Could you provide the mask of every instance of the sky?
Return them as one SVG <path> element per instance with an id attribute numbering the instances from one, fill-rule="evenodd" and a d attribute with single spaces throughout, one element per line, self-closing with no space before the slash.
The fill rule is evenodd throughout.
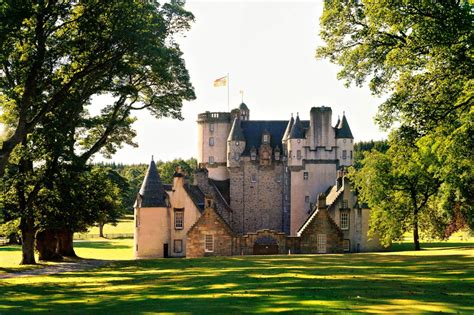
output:
<path id="1" fill-rule="evenodd" d="M 368 88 L 345 87 L 344 82 L 336 79 L 339 67 L 326 60 L 315 59 L 315 49 L 323 43 L 319 36 L 319 21 L 323 8 L 323 1 L 318 0 L 302 2 L 292 1 L 219 1 L 213 2 L 188 0 L 185 7 L 195 15 L 195 21 L 184 37 L 178 38 L 197 98 L 191 102 L 185 102 L 182 109 L 183 121 L 168 119 L 156 119 L 143 110 L 136 115 L 138 119 L 135 124 L 137 148 L 126 146 L 118 151 L 111 160 L 96 156 L 94 161 L 111 161 L 128 164 L 149 162 L 153 154 L 156 160 L 168 161 L 177 158 L 197 157 L 197 114 L 206 111 L 227 111 L 227 87 L 213 88 L 214 80 L 229 74 L 230 108 L 236 108 L 242 99 L 239 91 L 243 90 L 243 99 L 250 110 L 250 120 L 288 120 L 292 113 L 299 113 L 301 119 L 307 120 L 312 106 L 331 106 L 333 114 L 333 125 L 344 110 L 356 141 L 386 138 L 372 120 L 382 99 L 372 96 Z M 96 102 L 100 103 L 101 99 L 97 97 Z"/>

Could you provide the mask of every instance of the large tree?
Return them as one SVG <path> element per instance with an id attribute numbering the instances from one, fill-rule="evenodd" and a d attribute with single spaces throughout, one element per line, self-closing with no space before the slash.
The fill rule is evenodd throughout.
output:
<path id="1" fill-rule="evenodd" d="M 453 220 L 460 215 L 473 229 L 474 193 L 473 162 L 474 150 L 472 146 L 474 130 L 472 122 L 474 106 L 474 52 L 473 3 L 467 0 L 426 1 L 364 0 L 326 0 L 321 21 L 321 37 L 326 43 L 316 51 L 319 58 L 327 58 L 342 67 L 337 77 L 345 80 L 347 85 L 353 83 L 362 87 L 368 80 L 370 89 L 375 95 L 386 96 L 380 105 L 376 120 L 382 128 L 396 130 L 396 136 L 410 149 L 429 146 L 429 150 L 437 157 L 430 160 L 431 183 L 437 183 L 431 189 L 438 189 L 436 201 L 432 207 L 445 210 L 445 215 Z M 416 155 L 408 155 L 406 163 L 417 163 Z M 392 150 L 404 150 L 404 146 L 398 146 Z M 392 173 L 398 170 L 390 169 Z"/>
<path id="2" fill-rule="evenodd" d="M 0 149 L 0 176 L 4 173 L 7 163 L 13 164 L 12 185 L 4 190 L 10 193 L 15 188 L 18 204 L 17 210 L 21 217 L 20 227 L 24 232 L 23 263 L 34 263 L 31 235 L 35 234 L 33 204 L 40 191 L 61 169 L 61 165 L 71 165 L 80 170 L 96 152 L 111 156 L 123 143 L 133 144 L 132 111 L 147 109 L 156 117 L 167 116 L 181 118 L 182 101 L 193 99 L 194 95 L 179 47 L 174 40 L 175 36 L 189 27 L 192 15 L 183 9 L 181 2 L 173 1 L 162 6 L 146 1 L 123 1 L 81 1 L 69 2 L 47 1 L 8 1 L 0 6 L 0 14 L 3 18 L 0 30 L 0 99 L 3 111 L 0 118 L 7 126 L 10 133 Z M 92 98 L 102 94 L 107 94 L 111 103 L 102 103 L 100 114 L 89 115 Z"/>
<path id="3" fill-rule="evenodd" d="M 188 28 L 192 15 L 182 8 L 182 3 L 173 1 L 162 6 L 146 1 L 80 1 L 10 0 L 2 3 L 0 10 L 0 98 L 3 112 L 0 119 L 12 129 L 11 135 L 4 141 L 0 150 L 0 176 L 2 176 L 12 152 L 37 126 L 41 125 L 50 112 L 61 111 L 68 114 L 64 119 L 71 119 L 79 123 L 77 117 L 94 96 L 108 93 L 115 98 L 110 105 L 103 107 L 101 116 L 83 121 L 82 126 L 85 130 L 83 159 L 87 159 L 108 143 L 111 138 L 120 138 L 131 122 L 128 117 L 132 111 L 147 108 L 157 117 L 168 115 L 179 118 L 182 100 L 194 99 L 194 95 L 180 50 L 172 37 Z M 117 133 L 117 125 L 122 125 L 122 131 Z"/>

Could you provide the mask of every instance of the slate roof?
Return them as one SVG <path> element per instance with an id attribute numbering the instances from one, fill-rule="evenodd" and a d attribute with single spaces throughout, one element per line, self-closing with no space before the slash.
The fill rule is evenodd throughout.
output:
<path id="1" fill-rule="evenodd" d="M 291 118 L 288 123 L 287 128 L 285 130 L 283 137 L 283 139 L 287 140 L 291 131 L 291 129 L 294 123 L 294 119 L 292 115 Z"/>
<path id="2" fill-rule="evenodd" d="M 204 211 L 205 199 L 204 193 L 200 190 L 200 188 L 196 185 L 185 184 L 184 187 L 185 190 L 195 205 L 200 211 L 201 213 Z"/>
<path id="3" fill-rule="evenodd" d="M 248 108 L 246 104 L 242 102 L 239 106 L 239 109 L 244 110 L 248 110 Z"/>
<path id="4" fill-rule="evenodd" d="M 155 162 L 152 160 L 150 164 L 144 179 L 139 193 L 141 197 L 141 207 L 167 207 L 165 199 L 166 193 L 157 169 Z"/>
<path id="5" fill-rule="evenodd" d="M 270 142 L 270 146 L 274 149 L 279 146 L 280 151 L 283 152 L 282 143 L 283 136 L 287 127 L 289 122 L 288 120 L 274 121 L 253 120 L 251 121 L 241 121 L 241 128 L 242 128 L 246 143 L 245 149 L 242 155 L 246 156 L 250 156 L 250 150 L 252 147 L 259 148 L 261 144 L 262 139 L 262 135 L 265 130 L 269 132 L 271 136 Z M 301 124 L 304 130 L 305 129 L 309 128 L 309 121 L 301 121 Z"/>
<path id="6" fill-rule="evenodd" d="M 304 139 L 306 135 L 305 134 L 305 129 L 299 118 L 299 116 L 297 116 L 295 121 L 292 127 L 290 132 L 289 139 Z"/>
<path id="7" fill-rule="evenodd" d="M 245 141 L 245 137 L 241 127 L 241 122 L 239 118 L 235 118 L 233 122 L 231 130 L 228 137 L 227 141 Z"/>
<path id="8" fill-rule="evenodd" d="M 216 180 L 210 179 L 210 180 L 218 190 L 220 194 L 229 205 L 230 202 L 230 181 L 229 179 L 225 180 Z"/>
<path id="9" fill-rule="evenodd" d="M 346 118 L 344 114 L 342 118 L 342 119 L 339 123 L 336 128 L 336 138 L 349 138 L 353 139 L 354 138 Z"/>

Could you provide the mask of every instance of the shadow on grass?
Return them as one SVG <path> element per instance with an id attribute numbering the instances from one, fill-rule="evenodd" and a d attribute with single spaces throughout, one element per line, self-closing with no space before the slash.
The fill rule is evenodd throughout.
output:
<path id="1" fill-rule="evenodd" d="M 0 252 L 15 251 L 19 251 L 21 250 L 21 246 L 19 245 L 9 245 L 5 246 L 0 246 Z"/>
<path id="2" fill-rule="evenodd" d="M 396 253 L 343 255 L 245 256 L 221 258 L 171 259 L 114 262 L 107 266 L 91 271 L 60 274 L 43 278 L 33 278 L 23 282 L 6 283 L 0 289 L 4 302 L 0 304 L 0 311 L 23 312 L 27 313 L 37 311 L 64 312 L 64 305 L 75 305 L 68 312 L 86 313 L 171 312 L 225 313 L 258 312 L 306 312 L 310 313 L 353 312 L 394 313 L 398 312 L 413 313 L 449 312 L 473 313 L 474 309 L 474 269 L 472 265 L 472 252 L 462 253 L 458 250 L 448 255 L 444 253 L 423 256 L 414 254 L 400 255 Z"/>

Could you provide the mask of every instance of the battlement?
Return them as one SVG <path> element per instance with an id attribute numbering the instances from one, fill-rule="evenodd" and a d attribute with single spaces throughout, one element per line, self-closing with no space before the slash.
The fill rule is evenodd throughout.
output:
<path id="1" fill-rule="evenodd" d="M 198 118 L 197 123 L 204 122 L 225 122 L 230 123 L 231 121 L 231 113 L 225 112 L 212 112 L 206 111 L 208 112 L 198 114 Z"/>

